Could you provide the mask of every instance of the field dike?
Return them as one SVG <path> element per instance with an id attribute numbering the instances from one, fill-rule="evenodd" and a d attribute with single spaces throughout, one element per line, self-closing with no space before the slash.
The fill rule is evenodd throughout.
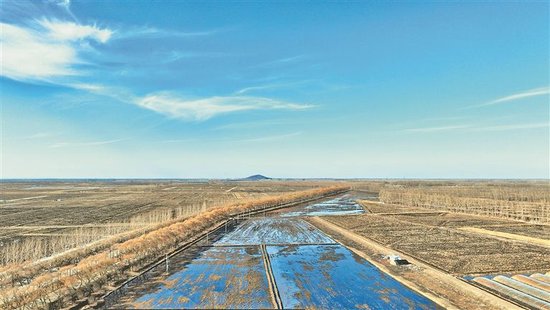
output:
<path id="1" fill-rule="evenodd" d="M 270 259 L 269 255 L 266 248 L 265 244 L 261 246 L 261 251 L 265 269 L 268 278 L 270 294 L 271 296 L 273 305 L 275 309 L 283 309 L 283 307 L 279 291 L 276 284 L 274 277 Z"/>
<path id="2" fill-rule="evenodd" d="M 255 214 L 292 206 L 347 192 L 349 188 L 345 186 L 332 186 L 259 199 L 243 203 L 233 204 L 212 209 L 174 224 L 110 246 L 106 249 L 81 259 L 77 264 L 51 268 L 24 284 L 0 288 L 0 309 L 59 309 L 65 307 L 102 307 L 105 299 L 144 272 L 163 263 L 166 258 L 182 251 L 204 239 L 208 239 L 212 232 L 225 228 L 231 221 Z"/>

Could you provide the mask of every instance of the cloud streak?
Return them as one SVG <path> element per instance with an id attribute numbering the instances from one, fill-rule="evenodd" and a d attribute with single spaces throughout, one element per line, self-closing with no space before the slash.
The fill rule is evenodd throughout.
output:
<path id="1" fill-rule="evenodd" d="M 170 93 L 164 92 L 146 96 L 135 101 L 138 106 L 170 117 L 179 119 L 203 121 L 218 115 L 235 112 L 257 110 L 304 110 L 314 107 L 311 105 L 294 103 L 267 98 L 262 97 L 240 96 L 217 96 L 200 99 L 188 99 L 182 98 Z"/>
<path id="2" fill-rule="evenodd" d="M 402 131 L 408 132 L 425 133 L 429 133 L 449 131 L 478 132 L 491 131 L 499 131 L 520 130 L 535 129 L 546 128 L 550 127 L 550 123 L 528 123 L 526 124 L 513 124 L 490 126 L 484 126 L 462 125 L 435 127 L 415 128 L 405 129 Z"/>
<path id="3" fill-rule="evenodd" d="M 284 83 L 274 83 L 262 85 L 243 88 L 235 92 L 235 95 L 241 95 L 247 93 L 258 91 L 274 89 L 286 88 L 300 85 L 309 83 L 313 81 L 314 80 L 302 80 L 304 81 L 299 81 Z"/>
<path id="4" fill-rule="evenodd" d="M 282 58 L 281 58 L 266 62 L 258 64 L 252 67 L 263 68 L 268 68 L 280 66 L 295 63 L 303 60 L 307 58 L 307 56 L 305 55 L 298 55 L 294 56 Z"/>
<path id="5" fill-rule="evenodd" d="M 428 133 L 433 132 L 448 131 L 453 130 L 462 129 L 470 127 L 469 125 L 456 125 L 454 126 L 448 126 L 434 127 L 414 128 L 406 129 L 403 131 L 410 132 L 423 132 Z"/>
<path id="6" fill-rule="evenodd" d="M 514 130 L 533 129 L 546 128 L 550 127 L 550 123 L 533 123 L 529 124 L 517 124 L 505 125 L 491 126 L 472 128 L 471 131 L 503 131 Z"/>
<path id="7" fill-rule="evenodd" d="M 488 106 L 505 103 L 512 101 L 520 100 L 526 98 L 538 96 L 541 96 L 550 94 L 550 87 L 546 86 L 548 87 L 543 87 L 529 90 L 504 97 L 496 99 L 492 101 L 479 105 L 477 106 L 480 107 Z"/>
<path id="8" fill-rule="evenodd" d="M 47 35 L 53 40 L 60 41 L 73 41 L 87 39 L 91 39 L 101 43 L 105 43 L 110 39 L 113 34 L 112 30 L 104 28 L 100 28 L 96 25 L 82 25 L 72 22 L 44 19 L 39 22 L 42 28 L 47 31 Z"/>
<path id="9" fill-rule="evenodd" d="M 276 140 L 284 139 L 296 136 L 302 135 L 301 131 L 293 132 L 284 134 L 274 135 L 270 135 L 254 137 L 250 138 L 232 139 L 200 139 L 201 142 L 226 143 L 230 143 L 253 142 L 260 142 Z M 164 143 L 176 143 L 195 142 L 199 140 L 196 138 L 188 138 L 186 139 L 171 139 L 159 141 L 159 142 Z"/>
<path id="10" fill-rule="evenodd" d="M 301 135 L 303 133 L 301 132 L 294 132 L 292 133 L 284 134 L 280 135 L 276 135 L 266 136 L 254 138 L 241 139 L 239 140 L 234 140 L 234 142 L 262 142 L 267 141 L 278 140 L 292 137 Z"/>
<path id="11" fill-rule="evenodd" d="M 127 139 L 115 139 L 113 140 L 96 141 L 82 142 L 60 142 L 50 145 L 50 148 L 73 147 L 74 146 L 80 147 L 85 146 L 95 146 L 102 145 L 111 144 L 126 140 Z"/>
<path id="12" fill-rule="evenodd" d="M 198 37 L 209 36 L 217 34 L 228 30 L 224 29 L 216 29 L 200 31 L 191 31 L 187 32 L 183 31 L 176 31 L 163 29 L 152 27 L 135 27 L 123 32 L 117 33 L 115 37 L 117 39 L 122 39 L 138 37 L 141 38 L 151 38 L 151 39 L 168 37 L 175 38 L 183 38 Z"/>
<path id="13" fill-rule="evenodd" d="M 203 121 L 224 114 L 256 110 L 282 110 L 297 111 L 311 109 L 315 105 L 290 102 L 263 97 L 245 96 L 214 96 L 205 98 L 193 99 L 184 98 L 168 91 L 153 93 L 140 97 L 135 95 L 128 90 L 123 88 L 111 87 L 99 84 L 79 83 L 72 83 L 67 86 L 94 94 L 111 98 L 123 103 L 130 104 L 164 115 L 170 118 L 188 121 Z"/>

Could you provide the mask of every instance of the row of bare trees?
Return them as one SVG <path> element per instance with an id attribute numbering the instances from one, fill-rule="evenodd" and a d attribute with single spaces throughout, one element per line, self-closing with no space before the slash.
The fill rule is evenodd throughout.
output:
<path id="1" fill-rule="evenodd" d="M 269 197 L 212 208 L 199 214 L 163 227 L 139 235 L 127 240 L 108 244 L 103 249 L 78 258 L 76 262 L 70 260 L 55 260 L 46 265 L 42 265 L 38 273 L 34 264 L 24 265 L 14 265 L 0 274 L 0 309 L 31 308 L 35 309 L 48 308 L 50 304 L 69 299 L 73 296 L 81 294 L 85 295 L 94 290 L 104 285 L 114 278 L 124 276 L 124 272 L 130 270 L 136 270 L 175 248 L 180 244 L 236 214 L 286 203 L 293 202 L 339 192 L 347 188 L 340 186 L 332 186 Z"/>
<path id="2" fill-rule="evenodd" d="M 87 225 L 76 228 L 61 228 L 51 233 L 47 232 L 41 233 L 29 232 L 13 238 L 0 241 L 0 266 L 12 264 L 18 264 L 28 261 L 35 261 L 93 243 L 111 236 L 135 230 L 143 231 L 149 227 L 195 215 L 205 211 L 209 206 L 205 203 L 196 204 L 167 208 L 160 208 L 135 215 L 112 223 L 92 225 Z M 222 205 L 226 200 L 221 201 L 216 201 L 215 205 Z"/>
<path id="3" fill-rule="evenodd" d="M 396 186 L 386 187 L 381 190 L 379 197 L 382 202 L 434 209 L 462 213 L 491 216 L 537 223 L 550 223 L 550 195 L 549 188 L 544 186 L 505 186 L 499 187 L 484 185 L 486 186 L 435 186 L 431 187 L 423 186 L 412 187 Z"/>
<path id="4" fill-rule="evenodd" d="M 427 186 L 421 183 L 420 186 L 404 186 L 408 189 L 420 191 L 433 194 L 450 195 L 458 197 L 477 198 L 482 198 L 507 201 L 518 201 L 550 204 L 550 183 L 514 182 L 508 183 L 496 182 L 492 183 L 482 182 L 465 182 L 442 186 L 440 185 Z"/>
<path id="5" fill-rule="evenodd" d="M 108 224 L 100 226 L 86 226 L 61 230 L 54 233 L 43 234 L 37 233 L 30 233 L 3 242 L 0 246 L 0 265 L 17 264 L 27 261 L 34 261 L 73 249 L 113 235 L 119 234 L 140 227 L 135 225 L 126 225 Z"/>

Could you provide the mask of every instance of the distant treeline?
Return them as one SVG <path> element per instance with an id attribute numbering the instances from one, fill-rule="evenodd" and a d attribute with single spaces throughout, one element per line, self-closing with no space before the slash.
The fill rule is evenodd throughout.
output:
<path id="1" fill-rule="evenodd" d="M 512 182 L 506 183 L 474 182 L 466 182 L 451 184 L 429 184 L 417 182 L 406 184 L 394 184 L 386 185 L 380 189 L 379 197 L 382 202 L 434 209 L 460 213 L 483 215 L 539 223 L 550 223 L 550 188 L 548 182 Z"/>

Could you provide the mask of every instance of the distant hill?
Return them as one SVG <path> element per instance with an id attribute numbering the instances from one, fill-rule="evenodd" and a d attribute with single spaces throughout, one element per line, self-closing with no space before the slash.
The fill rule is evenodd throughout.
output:
<path id="1" fill-rule="evenodd" d="M 266 180 L 270 180 L 271 178 L 262 175 L 256 174 L 258 175 L 254 175 L 244 178 L 238 180 L 245 181 L 253 181 Z"/>

